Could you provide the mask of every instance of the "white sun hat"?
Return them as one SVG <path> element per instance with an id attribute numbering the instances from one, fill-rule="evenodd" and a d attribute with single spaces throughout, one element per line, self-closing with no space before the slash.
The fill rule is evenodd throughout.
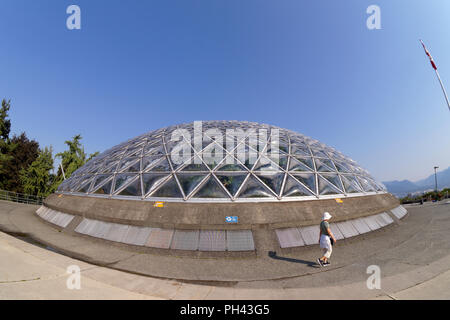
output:
<path id="1" fill-rule="evenodd" d="M 328 220 L 332 218 L 331 214 L 328 212 L 324 212 L 322 219 L 323 220 Z"/>

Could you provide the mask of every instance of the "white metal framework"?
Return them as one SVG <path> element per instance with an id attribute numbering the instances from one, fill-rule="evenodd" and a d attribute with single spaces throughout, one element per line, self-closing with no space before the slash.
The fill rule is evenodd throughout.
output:
<path id="1" fill-rule="evenodd" d="M 304 135 L 288 130 L 264 124 L 235 121 L 206 121 L 199 129 L 194 123 L 177 125 L 156 130 L 127 141 L 101 154 L 73 173 L 71 177 L 63 182 L 58 189 L 59 193 L 128 199 L 157 201 L 219 202 L 240 201 L 247 202 L 305 200 L 385 193 L 386 189 L 382 184 L 376 181 L 354 161 L 336 150 Z M 174 154 L 180 154 L 182 150 L 185 162 L 174 161 Z M 178 141 L 173 141 L 174 133 L 182 133 Z M 237 136 L 229 132 L 239 132 L 243 134 Z"/>

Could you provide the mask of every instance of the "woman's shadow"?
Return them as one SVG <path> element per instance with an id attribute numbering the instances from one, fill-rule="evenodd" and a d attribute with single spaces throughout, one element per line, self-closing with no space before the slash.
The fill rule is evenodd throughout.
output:
<path id="1" fill-rule="evenodd" d="M 297 263 L 301 263 L 307 265 L 308 267 L 319 268 L 319 267 L 316 262 L 307 261 L 299 259 L 284 257 L 277 256 L 276 252 L 274 251 L 269 251 L 268 254 L 269 257 L 273 259 L 280 260 Z"/>

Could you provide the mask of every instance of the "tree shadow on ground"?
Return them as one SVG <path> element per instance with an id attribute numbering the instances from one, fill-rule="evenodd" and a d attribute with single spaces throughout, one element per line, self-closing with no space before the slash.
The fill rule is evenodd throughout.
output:
<path id="1" fill-rule="evenodd" d="M 299 263 L 307 265 L 308 267 L 319 268 L 318 264 L 315 262 L 308 261 L 294 258 L 292 258 L 277 256 L 276 252 L 272 251 L 269 251 L 268 254 L 269 257 L 273 259 L 286 261 L 295 263 Z"/>

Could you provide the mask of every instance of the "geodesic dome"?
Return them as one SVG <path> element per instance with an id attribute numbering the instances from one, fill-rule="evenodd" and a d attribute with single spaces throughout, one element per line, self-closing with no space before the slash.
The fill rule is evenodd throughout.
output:
<path id="1" fill-rule="evenodd" d="M 336 150 L 302 134 L 270 125 L 238 121 L 206 121 L 172 126 L 155 130 L 132 139 L 108 150 L 93 159 L 75 172 L 59 186 L 57 193 L 124 199 L 200 202 L 261 201 L 275 201 L 304 200 L 386 193 L 385 187 L 374 179 L 354 161 Z"/>

